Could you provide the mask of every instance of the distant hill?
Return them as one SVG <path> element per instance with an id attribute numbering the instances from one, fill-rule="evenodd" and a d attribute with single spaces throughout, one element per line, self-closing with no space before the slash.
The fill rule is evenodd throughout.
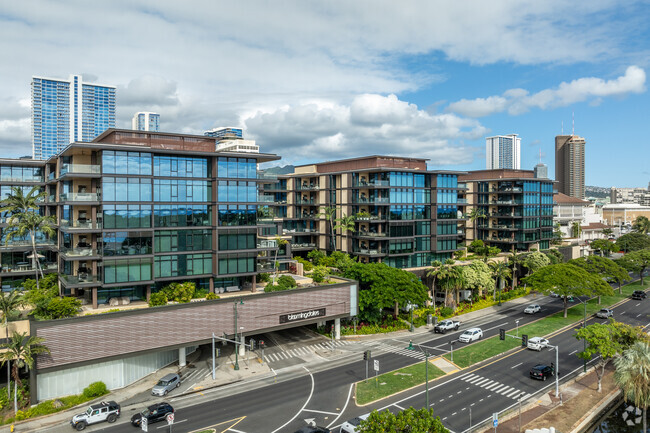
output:
<path id="1" fill-rule="evenodd" d="M 294 172 L 295 166 L 291 165 L 287 165 L 283 166 L 279 166 L 267 168 L 264 170 L 266 173 L 273 174 L 289 174 Z"/>
<path id="2" fill-rule="evenodd" d="M 585 186 L 585 196 L 587 197 L 606 198 L 610 196 L 610 188 L 601 187 L 595 186 Z"/>

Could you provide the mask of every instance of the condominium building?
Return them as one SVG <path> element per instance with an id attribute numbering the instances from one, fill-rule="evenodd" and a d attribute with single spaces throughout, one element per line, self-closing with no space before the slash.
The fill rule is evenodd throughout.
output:
<path id="1" fill-rule="evenodd" d="M 457 182 L 460 172 L 427 170 L 426 159 L 384 156 L 370 156 L 358 158 L 332 161 L 295 167 L 295 173 L 275 177 L 264 184 L 261 200 L 266 206 L 261 207 L 259 221 L 267 223 L 268 227 L 262 229 L 261 238 L 273 244 L 276 234 L 287 239 L 286 255 L 305 255 L 311 250 L 342 251 L 358 257 L 361 262 L 382 262 L 394 267 L 405 268 L 429 266 L 432 260 L 442 260 L 450 258 L 464 236 L 462 210 L 463 204 L 458 198 L 458 192 L 465 187 Z M 334 228 L 342 224 L 345 217 L 354 217 L 348 229 Z M 260 259 L 268 264 L 261 267 L 270 266 L 270 257 Z"/>
<path id="2" fill-rule="evenodd" d="M 486 137 L 486 169 L 490 170 L 495 169 L 520 169 L 521 145 L 521 139 L 515 134 Z"/>
<path id="3" fill-rule="evenodd" d="M 217 150 L 222 151 L 226 151 L 252 153 L 259 153 L 259 146 L 255 145 L 255 140 L 243 139 L 243 132 L 241 128 L 227 127 L 218 127 L 220 128 L 215 128 L 209 131 L 204 132 L 205 136 L 216 138 L 217 146 Z"/>
<path id="4" fill-rule="evenodd" d="M 31 90 L 32 110 L 32 135 L 33 159 L 46 159 L 58 153 L 69 144 L 73 142 L 89 142 L 109 128 L 115 127 L 115 86 L 84 82 L 81 75 L 71 75 L 68 80 L 32 76 Z"/>
<path id="5" fill-rule="evenodd" d="M 612 187 L 610 193 L 610 203 L 614 204 L 618 203 L 623 204 L 628 204 L 635 203 L 644 206 L 650 206 L 650 188 L 620 188 Z"/>
<path id="6" fill-rule="evenodd" d="M 142 131 L 151 131 L 155 132 L 159 131 L 160 125 L 160 114 L 151 112 L 136 112 L 132 119 L 132 129 Z"/>
<path id="7" fill-rule="evenodd" d="M 527 251 L 532 248 L 547 249 L 553 234 L 553 181 L 546 178 L 536 178 L 534 172 L 529 170 L 479 170 L 459 176 L 459 181 L 466 183 L 467 214 L 476 207 L 484 217 L 467 221 L 467 236 L 469 240 L 478 239 L 482 240 L 488 245 L 497 247 L 504 251 L 516 250 Z"/>
<path id="8" fill-rule="evenodd" d="M 558 192 L 562 193 L 571 197 L 581 199 L 585 199 L 585 139 L 575 135 L 561 135 L 555 137 L 555 180 L 558 182 L 557 187 Z"/>

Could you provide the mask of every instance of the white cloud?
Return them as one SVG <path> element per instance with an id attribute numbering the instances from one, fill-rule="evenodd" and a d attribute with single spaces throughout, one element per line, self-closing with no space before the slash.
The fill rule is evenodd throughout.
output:
<path id="1" fill-rule="evenodd" d="M 449 104 L 446 110 L 452 112 L 471 117 L 481 117 L 506 111 L 513 115 L 525 113 L 532 108 L 549 109 L 566 106 L 580 102 L 589 101 L 593 104 L 600 104 L 605 97 L 621 97 L 631 94 L 636 94 L 645 92 L 646 75 L 644 70 L 637 66 L 629 66 L 623 75 L 611 80 L 607 80 L 591 77 L 577 79 L 570 82 L 563 82 L 558 87 L 551 89 L 546 89 L 531 95 L 525 89 L 510 89 L 500 96 L 491 96 L 487 98 L 479 98 L 471 100 L 464 99 Z"/>

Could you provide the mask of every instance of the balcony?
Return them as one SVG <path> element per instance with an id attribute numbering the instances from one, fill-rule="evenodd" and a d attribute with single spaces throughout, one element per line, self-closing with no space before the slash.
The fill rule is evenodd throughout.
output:
<path id="1" fill-rule="evenodd" d="M 54 172 L 52 172 L 48 175 L 47 180 L 50 181 L 51 181 L 55 179 L 56 177 L 56 173 Z"/>
<path id="2" fill-rule="evenodd" d="M 311 199 L 312 200 L 299 199 L 294 203 L 297 205 L 316 205 L 315 200 Z"/>
<path id="3" fill-rule="evenodd" d="M 467 204 L 467 199 L 462 198 L 458 198 L 457 201 L 458 204 Z"/>
<path id="4" fill-rule="evenodd" d="M 35 268 L 33 266 L 31 261 L 27 262 L 20 262 L 13 265 L 3 265 L 1 269 L 1 273 L 14 273 L 35 272 Z M 44 272 L 51 271 L 57 271 L 58 267 L 57 263 L 42 263 L 41 268 Z"/>
<path id="5" fill-rule="evenodd" d="M 386 187 L 390 186 L 390 182 L 387 180 L 376 180 L 368 182 L 364 181 L 359 181 L 354 183 L 353 187 L 362 187 L 360 188 L 367 187 L 371 188 L 376 187 Z"/>
<path id="6" fill-rule="evenodd" d="M 72 248 L 66 247 L 62 247 L 60 250 L 61 253 L 69 257 L 87 257 L 94 256 L 98 255 L 97 250 L 90 247 L 76 247 Z"/>
<path id="7" fill-rule="evenodd" d="M 356 234 L 361 237 L 386 237 L 387 235 L 388 234 L 384 232 L 382 233 L 371 232 L 365 231 L 360 231 Z"/>
<path id="8" fill-rule="evenodd" d="M 312 184 L 306 185 L 308 184 L 301 184 L 303 185 L 298 185 L 296 186 L 296 190 L 312 191 L 316 191 L 320 189 L 321 188 L 317 185 Z"/>
<path id="9" fill-rule="evenodd" d="M 262 172 L 257 172 L 257 178 L 260 179 L 277 180 L 278 177 L 277 174 Z"/>
<path id="10" fill-rule="evenodd" d="M 354 253 L 373 256 L 383 255 L 387 254 L 378 249 L 355 248 L 353 251 Z"/>
<path id="11" fill-rule="evenodd" d="M 98 165 L 74 164 L 62 164 L 60 171 L 60 175 L 61 177 L 67 174 L 95 174 L 99 175 L 101 171 L 100 166 Z"/>
<path id="12" fill-rule="evenodd" d="M 71 221 L 63 219 L 62 218 L 60 226 L 63 228 L 76 229 L 102 229 L 102 222 L 100 221 L 80 220 Z"/>
<path id="13" fill-rule="evenodd" d="M 96 193 L 65 193 L 60 195 L 60 202 L 95 202 L 99 201 L 100 195 Z"/>
<path id="14" fill-rule="evenodd" d="M 274 203 L 275 201 L 275 200 L 274 196 L 268 195 L 258 195 L 257 198 L 257 202 L 264 203 Z"/>
<path id="15" fill-rule="evenodd" d="M 301 249 L 315 248 L 317 244 L 313 243 L 292 243 L 291 246 L 292 250 Z"/>
<path id="16" fill-rule="evenodd" d="M 463 183 L 459 182 L 457 185 L 457 188 L 460 189 L 467 189 L 467 183 Z"/>
<path id="17" fill-rule="evenodd" d="M 389 198 L 385 197 L 372 197 L 370 198 L 360 197 L 353 200 L 353 203 L 358 204 L 388 204 L 389 202 Z"/>
<path id="18" fill-rule="evenodd" d="M 377 221 L 382 220 L 382 217 L 378 215 L 369 215 L 371 216 L 358 217 L 357 216 L 356 221 Z"/>
<path id="19" fill-rule="evenodd" d="M 32 247 L 32 243 L 31 240 L 17 240 L 13 239 L 7 244 L 0 242 L 0 249 L 9 249 L 19 247 Z M 56 242 L 51 239 L 36 239 L 36 247 L 49 246 L 56 246 Z"/>
<path id="20" fill-rule="evenodd" d="M 100 279 L 95 275 L 87 274 L 83 274 L 77 275 L 70 275 L 60 274 L 59 277 L 63 282 L 65 286 L 77 285 L 88 284 L 96 284 L 101 283 Z"/>

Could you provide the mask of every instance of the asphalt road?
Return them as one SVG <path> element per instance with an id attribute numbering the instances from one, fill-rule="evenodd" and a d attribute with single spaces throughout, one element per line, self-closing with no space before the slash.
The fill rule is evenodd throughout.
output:
<path id="1" fill-rule="evenodd" d="M 420 407 L 425 405 L 424 385 L 365 407 L 357 407 L 351 395 L 352 384 L 365 378 L 366 365 L 362 357 L 363 350 L 371 349 L 374 360 L 379 360 L 381 371 L 389 371 L 414 363 L 420 355 L 405 349 L 409 342 L 406 338 L 389 338 L 353 344 L 346 347 L 351 356 L 318 366 L 313 372 L 304 366 L 294 366 L 278 370 L 277 382 L 259 382 L 264 385 L 231 386 L 209 393 L 180 398 L 171 398 L 170 402 L 177 410 L 172 432 L 184 433 L 212 427 L 218 432 L 251 433 L 267 433 L 294 432 L 312 419 L 319 425 L 328 426 L 338 432 L 338 426 L 346 420 L 375 409 L 387 409 L 396 411 L 409 406 Z M 555 361 L 555 352 L 548 349 L 538 352 L 522 349 L 504 357 L 500 357 L 437 381 L 430 387 L 429 402 L 434 411 L 453 432 L 459 433 L 468 429 L 471 407 L 473 424 L 491 418 L 492 413 L 516 404 L 519 396 L 526 396 L 554 386 L 551 381 L 536 381 L 528 377 L 529 367 L 540 362 L 549 363 Z M 517 319 L 520 326 L 562 309 L 562 300 L 540 297 L 541 312 L 534 315 L 523 314 L 523 308 L 505 306 L 497 313 L 462 324 L 459 331 L 442 335 L 431 332 L 414 336 L 413 341 L 437 355 L 449 351 L 450 341 L 456 341 L 460 333 L 469 327 L 480 326 L 483 330 L 485 338 L 498 334 L 500 328 L 513 329 Z M 581 368 L 582 362 L 575 353 L 582 349 L 582 343 L 574 338 L 574 329 L 550 337 L 550 344 L 560 346 L 558 369 L 562 377 Z M 640 301 L 627 301 L 615 309 L 615 320 L 642 326 L 648 325 L 647 304 L 650 300 Z M 124 413 L 116 424 L 91 426 L 86 431 L 119 432 L 140 430 L 127 425 L 132 413 Z M 166 423 L 150 424 L 149 431 L 164 432 L 170 430 Z M 49 431 L 71 431 L 63 427 Z M 455 348 L 461 347 L 462 343 L 454 343 Z M 600 320 L 591 318 L 588 323 Z"/>

